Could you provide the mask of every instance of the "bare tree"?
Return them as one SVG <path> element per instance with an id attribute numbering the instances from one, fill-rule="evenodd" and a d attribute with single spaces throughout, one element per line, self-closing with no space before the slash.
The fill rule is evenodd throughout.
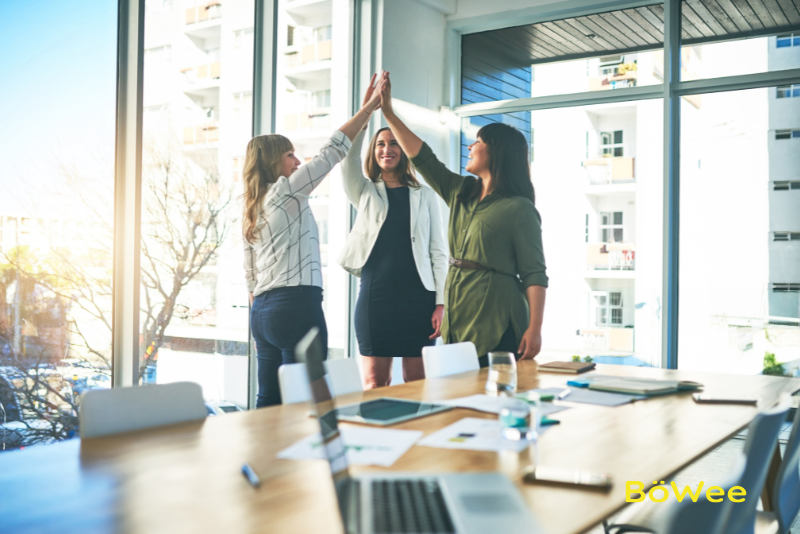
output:
<path id="1" fill-rule="evenodd" d="M 5 360 L 6 374 L 14 376 L 21 411 L 53 423 L 48 430 L 40 424 L 32 425 L 29 434 L 41 441 L 63 438 L 75 431 L 77 413 L 74 396 L 46 377 L 40 368 L 60 360 L 67 354 L 85 362 L 99 373 L 110 374 L 111 356 L 113 269 L 113 179 L 95 180 L 72 166 L 57 165 L 63 187 L 38 194 L 58 197 L 60 203 L 81 212 L 72 222 L 55 220 L 48 245 L 35 252 L 20 247 L 0 251 L 0 336 L 8 339 L 0 348 L 17 345 L 18 332 L 9 324 L 12 317 L 21 317 L 24 305 L 52 309 L 57 303 L 66 340 L 65 347 L 45 342 L 32 357 L 24 357 L 15 350 Z M 167 328 L 176 317 L 189 319 L 192 313 L 202 313 L 181 302 L 188 284 L 204 277 L 204 269 L 212 265 L 233 224 L 228 212 L 232 206 L 232 186 L 220 180 L 215 159 L 207 152 L 190 153 L 173 137 L 146 138 L 143 171 L 141 250 L 140 380 L 148 367 L 156 365 L 158 350 L 165 342 Z M 23 305 L 6 302 L 8 289 L 14 282 L 15 300 Z M 25 292 L 16 280 L 24 280 L 31 291 Z M 37 300 L 36 294 L 48 296 Z"/>

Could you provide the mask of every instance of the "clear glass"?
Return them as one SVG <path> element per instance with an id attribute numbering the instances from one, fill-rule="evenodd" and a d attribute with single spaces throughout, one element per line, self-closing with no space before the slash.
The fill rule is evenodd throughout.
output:
<path id="1" fill-rule="evenodd" d="M 514 354 L 510 352 L 488 352 L 488 358 L 489 362 L 488 369 L 488 376 L 485 388 L 486 394 L 495 395 L 502 393 L 515 393 L 517 386 L 517 377 L 516 360 Z"/>
<path id="2" fill-rule="evenodd" d="M 505 439 L 516 441 L 533 437 L 536 424 L 535 419 L 536 415 L 528 404 L 524 400 L 517 399 L 512 396 L 508 396 L 503 399 L 503 403 L 499 415 L 499 419 L 502 429 L 502 433 Z"/>
<path id="3" fill-rule="evenodd" d="M 663 50 L 621 54 L 613 54 L 605 56 L 575 60 L 532 65 L 531 97 L 535 97 L 584 92 L 617 90 L 627 88 L 663 84 Z"/>
<path id="4" fill-rule="evenodd" d="M 468 146 L 474 139 L 480 127 L 491 122 L 502 122 L 518 128 L 531 142 L 531 170 L 538 210 L 542 218 L 543 244 L 550 282 L 546 317 L 542 328 L 543 345 L 539 361 L 586 361 L 619 364 L 660 366 L 662 305 L 663 100 L 643 101 L 471 117 L 462 121 L 461 169 L 467 162 Z"/>
<path id="5" fill-rule="evenodd" d="M 0 135 L 0 322 L 0 451 L 64 440 L 78 435 L 78 394 L 89 389 L 109 388 L 111 380 L 113 255 L 117 21 L 117 2 L 102 0 L 78 0 L 73 3 L 40 4 L 25 2 L 6 4 L 0 26 L 0 47 L 5 75 L 0 91 L 3 107 Z"/>
<path id="6" fill-rule="evenodd" d="M 743 374 L 798 374 L 798 351 L 800 347 L 800 179 L 800 98 L 778 98 L 778 89 L 774 87 L 742 91 L 706 94 L 681 101 L 681 141 L 679 345 L 678 364 L 680 368 Z"/>
<path id="7" fill-rule="evenodd" d="M 347 80 L 350 72 L 348 51 L 350 18 L 347 3 L 325 0 L 319 2 L 281 1 L 278 24 L 278 43 L 276 131 L 291 140 L 301 161 L 308 161 L 317 154 L 336 128 L 347 121 L 349 105 Z M 328 327 L 329 358 L 347 357 L 349 340 L 349 274 L 339 266 L 336 260 L 340 255 L 349 231 L 350 217 L 350 205 L 346 198 L 341 179 L 341 166 L 336 166 L 324 181 L 313 192 L 309 202 L 319 229 L 324 298 L 323 305 Z"/>
<path id="8" fill-rule="evenodd" d="M 189 380 L 201 384 L 206 402 L 223 410 L 232 406 L 248 407 L 248 294 L 243 273 L 240 212 L 236 199 L 242 191 L 241 174 L 246 145 L 252 134 L 253 54 L 254 0 L 231 0 L 223 3 L 200 0 L 146 0 L 145 28 L 142 199 L 142 235 L 140 317 L 140 381 L 145 384 Z"/>
<path id="9" fill-rule="evenodd" d="M 800 68 L 800 32 L 793 34 L 783 34 L 779 36 L 761 37 L 682 47 L 681 68 L 681 80 L 686 81 L 728 76 L 752 74 Z"/>

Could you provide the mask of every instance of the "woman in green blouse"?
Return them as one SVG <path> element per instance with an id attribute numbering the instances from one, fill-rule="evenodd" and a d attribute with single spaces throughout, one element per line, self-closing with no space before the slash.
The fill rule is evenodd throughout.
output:
<path id="1" fill-rule="evenodd" d="M 441 331 L 445 343 L 472 341 L 476 346 L 482 366 L 486 366 L 486 354 L 491 351 L 515 352 L 518 359 L 533 359 L 539 352 L 542 344 L 541 331 L 548 278 L 546 272 L 541 235 L 541 218 L 534 205 L 535 197 L 530 175 L 527 140 L 519 131 L 508 125 L 495 123 L 479 129 L 476 142 L 470 145 L 470 161 L 465 170 L 479 178 L 462 176 L 448 170 L 435 156 L 428 145 L 413 133 L 393 112 L 390 81 L 387 72 L 382 92 L 381 109 L 396 139 L 429 186 L 444 199 L 450 209 L 448 241 L 451 258 L 445 286 L 445 315 Z"/>

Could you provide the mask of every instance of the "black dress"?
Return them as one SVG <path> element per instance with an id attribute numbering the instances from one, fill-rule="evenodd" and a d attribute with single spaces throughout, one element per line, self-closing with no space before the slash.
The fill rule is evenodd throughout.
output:
<path id="1" fill-rule="evenodd" d="M 436 306 L 436 293 L 425 288 L 420 278 L 412 251 L 410 221 L 410 192 L 408 187 L 386 188 L 389 205 L 388 213 L 369 257 L 362 270 L 360 289 L 355 311 L 355 327 L 360 353 L 366 356 L 399 357 L 420 357 L 423 346 L 432 346 L 436 342 L 427 338 L 434 332 L 431 320 Z"/>

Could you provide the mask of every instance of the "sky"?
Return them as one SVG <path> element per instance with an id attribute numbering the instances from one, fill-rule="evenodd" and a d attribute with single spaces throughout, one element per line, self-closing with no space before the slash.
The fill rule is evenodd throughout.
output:
<path id="1" fill-rule="evenodd" d="M 54 162 L 67 163 L 97 172 L 97 156 L 113 164 L 115 135 L 117 0 L 74 0 L 67 2 L 52 0 L 0 0 L 3 15 L 0 19 L 0 54 L 3 76 L 0 82 L 0 215 L 19 209 L 18 195 L 29 193 L 33 186 L 48 186 L 56 177 Z"/>

